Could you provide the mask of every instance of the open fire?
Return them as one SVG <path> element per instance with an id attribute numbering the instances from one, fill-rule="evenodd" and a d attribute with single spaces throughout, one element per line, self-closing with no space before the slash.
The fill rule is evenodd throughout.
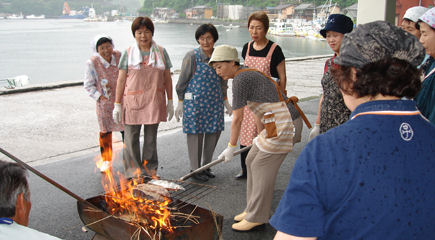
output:
<path id="1" fill-rule="evenodd" d="M 140 171 L 138 168 L 135 173 L 135 177 L 129 180 L 125 178 L 125 176 L 118 171 L 114 174 L 112 168 L 108 168 L 102 175 L 102 185 L 105 192 L 104 196 L 106 205 L 106 211 L 113 216 L 118 217 L 128 222 L 135 224 L 140 229 L 149 235 L 153 233 L 164 231 L 169 233 L 174 231 L 174 228 L 171 224 L 171 213 L 169 205 L 171 202 L 169 195 L 165 196 L 160 195 L 159 198 L 153 198 L 140 191 L 141 186 L 145 185 L 144 180 L 140 175 Z M 104 152 L 103 157 L 107 159 L 112 159 L 112 151 L 108 149 Z M 100 168 L 104 160 L 99 157 L 95 164 Z"/>
<path id="2" fill-rule="evenodd" d="M 105 201 L 107 205 L 107 209 L 110 214 L 117 216 L 127 221 L 139 224 L 143 227 L 149 228 L 153 231 L 163 231 L 172 232 L 174 227 L 171 226 L 170 217 L 171 213 L 168 206 L 171 201 L 170 197 L 163 196 L 163 201 L 145 198 L 142 194 L 138 193 L 139 186 L 143 184 L 143 179 L 139 178 L 139 171 L 136 172 L 138 177 L 128 181 L 118 171 L 117 174 L 120 184 L 119 188 L 114 178 L 112 171 L 108 170 L 103 176 L 102 184 L 105 191 Z"/>
<path id="3" fill-rule="evenodd" d="M 84 224 L 98 234 L 112 240 L 125 239 L 135 239 L 158 240 L 169 239 L 173 240 L 184 239 L 196 240 L 209 239 L 220 239 L 222 229 L 223 217 L 214 212 L 192 204 L 215 190 L 217 187 L 176 180 L 159 180 L 140 176 L 140 169 L 136 170 L 134 178 L 128 179 L 118 171 L 114 173 L 113 169 L 109 168 L 102 175 L 102 184 L 105 194 L 87 199 L 91 206 L 81 201 L 77 201 L 79 214 Z M 98 158 L 95 164 L 99 167 L 103 159 Z M 114 150 L 114 154 L 120 151 Z"/>

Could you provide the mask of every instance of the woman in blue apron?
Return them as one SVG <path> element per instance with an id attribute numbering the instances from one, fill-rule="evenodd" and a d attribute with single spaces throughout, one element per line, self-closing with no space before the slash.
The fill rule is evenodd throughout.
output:
<path id="1" fill-rule="evenodd" d="M 214 49 L 214 45 L 218 38 L 218 33 L 215 27 L 211 24 L 203 24 L 196 30 L 195 37 L 200 46 L 188 52 L 183 59 L 182 68 L 176 88 L 179 101 L 175 115 L 178 122 L 183 116 L 183 132 L 187 134 L 187 143 L 190 162 L 190 167 L 192 171 L 202 166 L 211 162 L 213 154 L 221 132 L 224 130 L 224 104 L 229 115 L 233 111 L 226 97 L 227 85 L 208 64 L 211 55 Z M 216 176 L 209 170 L 193 175 L 194 179 L 204 182 Z"/>

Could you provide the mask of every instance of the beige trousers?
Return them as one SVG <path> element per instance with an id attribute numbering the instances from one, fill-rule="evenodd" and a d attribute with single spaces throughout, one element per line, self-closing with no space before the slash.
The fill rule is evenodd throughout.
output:
<path id="1" fill-rule="evenodd" d="M 275 182 L 278 171 L 287 154 L 272 154 L 263 152 L 254 144 L 250 150 L 246 159 L 247 171 L 247 205 L 244 211 L 247 212 L 245 219 L 250 222 L 261 223 L 267 223 L 270 217 L 270 213 L 273 197 Z"/>

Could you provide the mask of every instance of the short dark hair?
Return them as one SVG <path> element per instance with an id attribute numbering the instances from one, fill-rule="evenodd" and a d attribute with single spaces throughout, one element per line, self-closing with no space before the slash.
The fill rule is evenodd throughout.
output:
<path id="1" fill-rule="evenodd" d="M 332 68 L 332 72 L 335 80 L 339 88 L 345 93 L 350 95 L 354 94 L 358 97 L 362 97 L 369 96 L 373 97 L 379 94 L 398 97 L 400 98 L 404 97 L 411 98 L 415 97 L 421 87 L 421 70 L 420 70 L 413 66 L 407 61 L 395 58 L 386 58 L 375 62 L 364 65 L 362 68 L 356 68 L 356 79 L 354 82 L 351 77 L 351 66 L 340 66 Z"/>
<path id="2" fill-rule="evenodd" d="M 402 22 L 413 23 L 415 28 L 419 30 L 419 26 L 418 23 L 415 22 L 407 18 L 403 18 Z"/>
<path id="3" fill-rule="evenodd" d="M 15 163 L 2 161 L 0 159 L 0 217 L 12 217 L 15 215 L 16 203 L 17 198 L 20 193 L 23 193 L 25 199 L 30 201 L 29 187 L 27 180 L 27 173 L 25 169 L 19 165 Z"/>
<path id="4" fill-rule="evenodd" d="M 103 44 L 108 42 L 109 43 L 113 46 L 113 44 L 112 39 L 105 37 L 103 37 L 99 39 L 96 44 L 96 50 L 98 53 L 98 47 Z"/>
<path id="5" fill-rule="evenodd" d="M 258 11 L 251 14 L 248 19 L 248 29 L 252 20 L 256 20 L 262 22 L 265 28 L 266 33 L 267 33 L 269 26 L 269 19 L 267 15 L 264 11 Z"/>
<path id="6" fill-rule="evenodd" d="M 199 41 L 198 41 L 200 37 L 208 32 L 213 36 L 214 42 L 215 42 L 218 40 L 219 36 L 218 37 L 218 32 L 214 25 L 210 23 L 206 24 L 203 24 L 199 26 L 196 30 L 195 34 L 195 38 L 199 44 Z"/>
<path id="7" fill-rule="evenodd" d="M 137 17 L 132 23 L 131 29 L 132 31 L 133 36 L 135 37 L 135 33 L 139 28 L 144 27 L 145 27 L 152 32 L 152 35 L 154 35 L 154 25 L 152 21 L 149 17 Z"/>

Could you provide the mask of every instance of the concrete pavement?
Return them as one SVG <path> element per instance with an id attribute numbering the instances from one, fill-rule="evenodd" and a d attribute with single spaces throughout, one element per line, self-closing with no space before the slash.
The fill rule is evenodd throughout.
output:
<path id="1" fill-rule="evenodd" d="M 98 128 L 93 100 L 86 96 L 81 86 L 68 87 L 14 94 L 0 95 L 0 107 L 2 114 L 0 122 L 0 146 L 37 169 L 83 198 L 88 198 L 101 194 L 100 173 L 96 171 L 94 159 L 99 157 L 98 140 Z M 30 227 L 34 228 L 65 239 L 92 239 L 93 233 L 81 233 L 82 224 L 77 213 L 75 200 L 30 172 L 30 181 L 33 207 L 31 212 Z M 231 230 L 232 217 L 242 211 L 245 205 L 245 197 L 246 181 L 238 181 L 233 178 L 241 168 L 238 156 L 232 162 L 219 164 L 213 168 L 218 177 L 206 183 L 219 188 L 196 204 L 204 208 L 211 209 L 224 216 L 223 239 L 272 239 L 275 233 L 274 229 L 268 225 L 263 231 L 247 233 L 238 233 Z M 299 104 L 313 124 L 317 112 L 318 98 L 312 98 L 308 96 L 317 96 L 321 93 L 320 80 L 325 59 L 287 62 L 288 93 L 305 99 Z M 188 160 L 185 136 L 180 129 L 180 123 L 173 121 L 161 124 L 158 137 L 159 173 L 164 179 L 176 179 L 188 173 Z M 272 211 L 275 209 L 286 186 L 295 161 L 307 141 L 308 129 L 304 127 L 302 142 L 296 145 L 281 166 L 277 179 Z M 215 152 L 215 158 L 225 148 L 229 138 L 229 118 L 227 118 L 226 129 L 222 134 Z M 115 169 L 121 170 L 121 156 L 117 155 L 114 160 Z M 0 154 L 0 159 L 9 159 L 5 156 Z M 116 147 L 121 147 L 119 142 Z M 119 134 L 114 136 L 120 138 Z"/>
<path id="2" fill-rule="evenodd" d="M 46 86 L 30 86 L 26 88 L 13 90 L 14 94 L 4 94 L 10 91 L 0 90 L 0 146 L 14 154 L 24 161 L 34 165 L 57 161 L 81 155 L 83 151 L 98 147 L 98 125 L 95 110 L 95 102 L 86 94 L 81 86 L 73 86 L 75 84 L 59 83 L 63 86 L 69 87 L 56 88 L 54 84 Z M 302 99 L 313 96 L 319 96 L 321 92 L 320 80 L 323 73 L 325 58 L 297 58 L 286 61 L 287 79 L 287 90 L 289 96 L 295 95 Z M 181 127 L 181 123 L 173 119 L 172 121 L 161 123 L 159 127 L 160 135 L 164 132 Z M 174 86 L 178 79 L 178 75 L 173 75 Z M 176 106 L 176 95 L 174 90 L 174 109 Z M 114 137 L 120 140 L 120 135 L 116 133 Z M 227 94 L 231 98 L 231 90 Z M 0 159 L 6 159 L 1 154 Z M 21 92 L 23 91 L 33 90 L 28 92 Z"/>
<path id="3" fill-rule="evenodd" d="M 94 235 L 92 231 L 85 233 L 81 231 L 82 223 L 77 213 L 76 200 L 51 185 L 30 172 L 30 179 L 32 206 L 30 222 L 30 227 L 46 232 L 64 239 L 74 239 L 86 240 L 91 239 Z M 223 239 L 240 240 L 263 240 L 272 239 L 276 231 L 268 224 L 263 230 L 246 233 L 235 232 L 231 230 L 234 216 L 242 211 L 246 202 L 246 180 L 235 180 L 234 176 L 240 171 L 240 158 L 236 156 L 232 162 L 215 165 L 213 170 L 217 177 L 206 182 L 207 185 L 217 186 L 217 190 L 211 193 L 197 202 L 194 203 L 206 209 L 211 209 L 224 216 Z M 81 197 L 87 199 L 103 193 L 101 185 L 101 174 L 95 170 L 94 158 L 100 153 L 96 150 L 82 152 L 83 154 L 64 160 L 36 166 L 37 169 Z M 185 136 L 179 128 L 170 134 L 166 134 L 158 138 L 159 168 L 159 173 L 162 178 L 169 179 L 177 179 L 189 172 L 188 157 Z M 271 214 L 277 206 L 286 187 L 294 164 L 298 155 L 306 144 L 309 130 L 304 126 L 302 142 L 295 145 L 293 152 L 288 154 L 279 171 L 276 182 Z M 313 99 L 299 104 L 310 120 L 314 120 L 317 109 L 318 99 Z M 225 147 L 229 139 L 229 122 L 227 122 L 216 149 L 214 160 Z M 121 156 L 117 155 L 114 161 L 115 170 L 122 170 Z"/>

